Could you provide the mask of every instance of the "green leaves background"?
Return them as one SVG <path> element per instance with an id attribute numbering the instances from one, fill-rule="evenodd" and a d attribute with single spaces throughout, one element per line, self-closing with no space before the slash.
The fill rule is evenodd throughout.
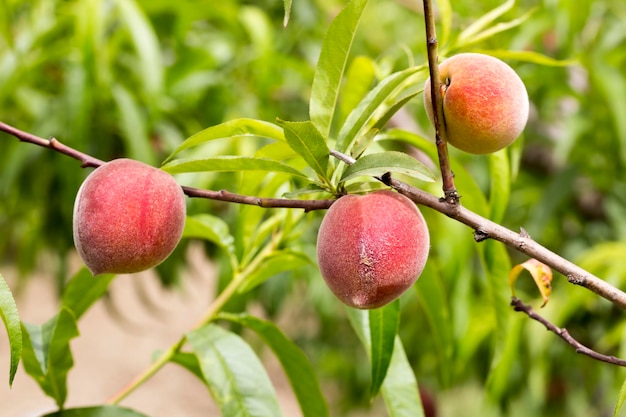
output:
<path id="1" fill-rule="evenodd" d="M 45 137 L 52 136 L 105 160 L 122 155 L 161 165 L 186 185 L 267 197 L 329 198 L 344 191 L 363 192 L 382 186 L 373 177 L 388 171 L 439 196 L 432 134 L 419 99 L 426 74 L 421 12 L 406 2 L 384 1 L 223 2 L 207 8 L 166 1 L 56 2 L 10 0 L 0 3 L 0 104 L 3 120 Z M 421 415 L 417 385 L 435 390 L 442 415 L 591 415 L 599 410 L 618 413 L 623 402 L 622 373 L 581 359 L 532 324 L 511 316 L 505 279 L 513 255 L 497 244 L 476 245 L 468 229 L 438 214 L 423 210 L 432 232 L 431 258 L 415 289 L 387 309 L 370 313 L 344 310 L 327 291 L 315 267 L 315 232 L 322 214 L 240 206 L 192 198 L 183 245 L 159 270 L 164 283 L 178 285 L 186 247 L 199 241 L 219 269 L 218 290 L 241 278 L 239 287 L 216 320 L 190 332 L 190 343 L 172 359 L 200 377 L 225 413 L 255 413 L 245 400 L 232 405 L 218 391 L 217 370 L 230 379 L 229 393 L 260 400 L 259 416 L 276 412 L 276 400 L 258 358 L 268 347 L 282 364 L 305 415 L 343 414 L 363 408 L 399 415 Z M 440 57 L 467 50 L 489 53 L 511 62 L 527 84 L 536 114 L 519 142 L 507 151 L 481 159 L 450 150 L 455 179 L 465 207 L 517 230 L 522 225 L 532 237 L 620 286 L 626 273 L 619 260 L 626 238 L 624 183 L 623 71 L 624 7 L 620 2 L 507 2 L 453 3 L 437 1 Z M 84 172 L 65 158 L 4 138 L 0 161 L 0 255 L 27 273 L 45 251 L 58 257 L 59 313 L 41 325 L 20 323 L 12 293 L 0 278 L 0 311 L 8 336 L 8 380 L 12 382 L 21 352 L 22 365 L 60 407 L 66 399 L 66 377 L 73 365 L 71 342 L 77 335 L 77 322 L 93 302 L 102 297 L 112 277 L 95 281 L 83 271 L 68 280 L 67 254 L 71 249 L 71 206 Z M 555 322 L 587 336 L 600 350 L 624 354 L 623 319 L 606 305 L 557 281 L 551 304 L 542 313 Z M 63 415 L 132 416 L 138 413 L 117 406 L 67 410 Z M 247 374 L 227 354 L 236 349 L 265 389 L 257 394 L 240 377 Z M 351 167 L 329 156 L 334 148 L 358 160 Z M 325 386 L 343 387 L 328 405 Z M 565 387 L 566 395 L 555 398 L 553 387 Z M 280 329 L 275 325 L 286 316 L 295 318 Z M 591 402 L 589 393 L 599 386 L 604 388 Z M 263 319 L 245 312 L 259 308 Z"/>

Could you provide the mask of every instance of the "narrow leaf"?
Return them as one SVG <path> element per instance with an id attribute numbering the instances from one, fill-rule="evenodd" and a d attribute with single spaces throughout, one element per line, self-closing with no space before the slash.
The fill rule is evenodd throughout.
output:
<path id="1" fill-rule="evenodd" d="M 387 408 L 388 413 L 390 417 L 424 417 L 424 413 L 419 393 L 418 384 L 401 342 L 400 338 L 396 336 L 390 364 L 385 380 L 382 385 L 381 392 Z M 367 311 L 348 308 L 348 317 L 352 326 L 369 355 L 371 351 L 371 344 L 369 324 L 369 317 Z"/>
<path id="2" fill-rule="evenodd" d="M 238 289 L 239 293 L 244 293 L 260 285 L 268 279 L 282 272 L 291 271 L 311 263 L 313 263 L 306 254 L 289 250 L 281 250 L 274 253 L 266 258 L 256 271 Z"/>
<path id="3" fill-rule="evenodd" d="M 618 417 L 622 409 L 624 404 L 626 401 L 626 381 L 625 379 L 620 389 L 616 403 L 613 415 L 613 417 Z"/>
<path id="4" fill-rule="evenodd" d="M 330 151 L 324 138 L 317 129 L 314 124 L 309 121 L 303 122 L 291 122 L 281 121 L 280 123 L 284 130 L 285 138 L 290 147 L 303 158 L 312 169 L 318 174 L 319 178 L 327 181 L 327 170 Z"/>
<path id="5" fill-rule="evenodd" d="M 197 377 L 204 382 L 204 379 L 198 358 L 195 354 L 186 352 L 177 352 L 170 360 L 170 362 L 177 364 L 181 366 L 186 369 Z"/>
<path id="6" fill-rule="evenodd" d="M 357 56 L 351 62 L 346 72 L 344 84 L 341 91 L 341 99 L 339 103 L 339 109 L 338 126 L 342 126 L 346 118 L 353 109 L 356 108 L 374 86 L 376 79 L 376 65 L 373 59 L 366 56 Z"/>
<path id="7" fill-rule="evenodd" d="M 360 176 L 380 176 L 387 172 L 396 172 L 412 176 L 423 181 L 432 182 L 435 180 L 434 174 L 425 166 L 415 158 L 401 152 L 393 151 L 365 155 L 357 160 L 355 163 L 346 168 L 341 179 L 342 182 Z"/>
<path id="8" fill-rule="evenodd" d="M 400 316 L 400 307 L 399 300 L 397 300 L 381 308 L 375 309 L 369 311 L 369 321 L 371 340 L 371 373 L 372 377 L 370 391 L 370 398 L 375 397 L 378 393 L 387 373 L 394 347 L 394 341 L 398 331 Z"/>
<path id="9" fill-rule="evenodd" d="M 110 283 L 116 276 L 110 274 L 93 277 L 90 271 L 86 268 L 82 268 L 69 282 L 64 290 L 61 302 L 63 306 L 72 311 L 76 320 L 77 320 L 88 310 L 91 305 L 102 297 L 107 290 Z"/>
<path id="10" fill-rule="evenodd" d="M 234 237 L 231 235 L 228 224 L 222 219 L 216 216 L 209 214 L 196 214 L 198 215 L 188 216 L 185 223 L 185 227 L 183 233 L 183 238 L 198 238 L 210 241 L 229 252 L 234 251 Z"/>
<path id="11" fill-rule="evenodd" d="M 112 88 L 112 93 L 118 110 L 119 124 L 127 151 L 129 157 L 142 161 L 149 164 L 153 164 L 154 154 L 150 142 L 148 131 L 146 116 L 142 107 L 136 100 L 132 93 L 121 85 L 117 85 Z"/>
<path id="12" fill-rule="evenodd" d="M 358 24 L 368 0 L 352 0 L 347 5 L 336 17 L 331 24 L 324 40 L 313 81 L 310 102 L 310 119 L 324 138 L 329 136 L 332 122 L 336 108 L 342 79 Z"/>
<path id="13" fill-rule="evenodd" d="M 146 91 L 152 96 L 156 96 L 162 91 L 164 80 L 164 69 L 158 37 L 151 25 L 149 20 L 135 1 L 124 0 L 115 2 L 119 8 L 121 16 L 127 26 L 139 58 L 141 81 Z"/>
<path id="14" fill-rule="evenodd" d="M 300 406 L 303 417 L 323 417 L 329 415 L 328 407 L 321 391 L 319 383 L 313 367 L 306 356 L 298 346 L 285 336 L 277 326 L 271 322 L 259 319 L 244 313 L 239 315 L 227 314 L 221 314 L 219 318 L 224 319 L 238 323 L 256 332 L 271 349 L 279 360 L 290 382 Z"/>
<path id="15" fill-rule="evenodd" d="M 507 0 L 506 2 L 485 14 L 476 20 L 465 29 L 459 36 L 459 43 L 464 44 L 469 41 L 490 24 L 504 14 L 513 8 L 516 0 Z"/>
<path id="16" fill-rule="evenodd" d="M 396 96 L 400 94 L 402 89 L 401 86 L 405 85 L 414 87 L 418 80 L 426 70 L 427 66 L 420 66 L 406 69 L 392 74 L 384 79 L 369 92 L 369 93 L 349 115 L 342 127 L 338 135 L 337 144 L 337 149 L 345 153 L 350 150 L 353 143 L 359 135 L 363 133 L 363 130 L 368 130 L 368 122 L 375 124 L 370 122 L 375 114 L 381 113 L 394 105 Z"/>
<path id="17" fill-rule="evenodd" d="M 1 274 L 0 275 L 0 317 L 1 317 L 7 332 L 10 350 L 10 360 L 9 385 L 11 387 L 16 373 L 22 352 L 22 333 L 21 324 L 16 303 L 13 297 L 11 290 Z"/>
<path id="18" fill-rule="evenodd" d="M 275 391 L 267 374 L 258 358 L 246 342 L 238 336 L 215 325 L 209 324 L 186 334 L 186 338 L 198 360 L 203 378 L 219 408 L 223 417 L 237 417 L 241 416 L 258 417 L 275 417 L 281 415 Z"/>
<path id="19" fill-rule="evenodd" d="M 57 405 L 62 408 L 67 396 L 67 374 L 74 364 L 69 342 L 79 335 L 76 321 L 72 312 L 63 306 L 57 315 L 41 326 L 24 324 L 23 331 L 23 347 L 22 358 L 26 372 L 34 378 L 45 393 L 56 401 Z"/>
<path id="20" fill-rule="evenodd" d="M 290 17 L 291 14 L 292 0 L 284 0 L 284 8 L 285 12 L 284 16 L 283 25 L 285 28 L 288 24 Z"/>
<path id="21" fill-rule="evenodd" d="M 508 206 L 511 186 L 510 181 L 511 181 L 509 157 L 507 150 L 504 149 L 489 155 L 490 189 L 489 199 L 490 211 L 490 219 L 495 222 L 501 222 Z"/>
<path id="22" fill-rule="evenodd" d="M 139 413 L 130 409 L 112 405 L 107 405 L 105 406 L 91 407 L 67 409 L 47 414 L 41 417 L 149 417 L 144 414 Z"/>
<path id="23" fill-rule="evenodd" d="M 514 296 L 514 289 L 516 280 L 523 269 L 527 270 L 531 275 L 537 286 L 544 301 L 541 307 L 545 306 L 549 300 L 549 297 L 551 293 L 552 271 L 550 267 L 535 259 L 530 259 L 522 263 L 517 265 L 511 269 L 509 276 L 509 283 Z"/>
<path id="24" fill-rule="evenodd" d="M 422 404 L 417 381 L 415 375 L 406 355 L 403 345 L 399 337 L 396 337 L 392 356 L 387 375 L 381 389 L 382 395 L 384 400 L 390 417 L 424 417 L 424 412 Z"/>
<path id="25" fill-rule="evenodd" d="M 466 48 L 471 45 L 481 42 L 497 34 L 518 26 L 525 22 L 534 12 L 534 9 L 528 12 L 522 16 L 516 19 L 506 22 L 499 23 L 487 29 L 482 32 L 475 35 L 471 38 L 465 40 L 460 46 Z"/>
<path id="26" fill-rule="evenodd" d="M 534 64 L 555 67 L 571 66 L 579 62 L 578 60 L 574 59 L 559 60 L 545 55 L 535 51 L 525 50 L 519 50 L 515 51 L 511 50 L 491 50 L 473 49 L 472 52 L 487 54 L 501 59 L 510 61 L 512 60 L 526 62 Z"/>
<path id="27" fill-rule="evenodd" d="M 268 159 L 248 157 L 230 156 L 220 156 L 206 159 L 180 159 L 169 162 L 161 168 L 166 171 L 173 174 L 195 172 L 219 172 L 252 171 L 265 171 L 290 174 L 297 177 L 308 178 L 304 173 L 284 163 Z"/>
<path id="28" fill-rule="evenodd" d="M 410 94 L 396 101 L 391 105 L 383 110 L 380 115 L 378 115 L 372 120 L 373 124 L 373 128 L 359 139 L 358 137 L 350 151 L 351 156 L 358 159 L 364 151 L 368 148 L 375 138 L 377 132 L 383 129 L 389 120 L 403 107 L 419 93 L 413 93 L 415 94 Z"/>
<path id="29" fill-rule="evenodd" d="M 175 149 L 165 162 L 170 161 L 177 154 L 185 150 L 213 140 L 228 138 L 235 138 L 245 136 L 250 136 L 273 139 L 273 140 L 284 141 L 283 131 L 280 127 L 272 123 L 253 119 L 242 118 L 233 120 L 214 126 L 205 129 L 188 138 Z"/>

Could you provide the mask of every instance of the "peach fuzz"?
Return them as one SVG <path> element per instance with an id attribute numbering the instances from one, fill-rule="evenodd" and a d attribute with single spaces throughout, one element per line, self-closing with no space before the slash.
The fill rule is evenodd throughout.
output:
<path id="1" fill-rule="evenodd" d="M 159 264 L 169 256 L 180 240 L 184 226 L 186 213 L 185 197 L 181 188 L 171 175 L 161 170 L 131 159 L 117 159 L 100 166 L 88 176 L 81 186 L 76 197 L 74 208 L 73 232 L 76 249 L 93 275 L 108 273 L 131 273 L 143 271 Z"/>
<path id="2" fill-rule="evenodd" d="M 486 154 L 495 152 L 508 146 L 516 140 L 523 130 L 527 122 L 529 113 L 529 99 L 524 83 L 513 69 L 501 60 L 487 55 L 475 53 L 461 53 L 442 62 L 439 67 L 440 79 L 439 87 L 442 93 L 443 103 L 443 123 L 448 142 L 458 149 L 475 154 Z M 430 120 L 434 124 L 431 101 L 430 77 L 425 83 L 424 98 L 425 107 Z"/>
<path id="3" fill-rule="evenodd" d="M 428 229 L 423 217 L 415 204 L 405 196 L 389 190 L 383 190 L 364 195 L 347 195 L 340 198 L 330 207 L 320 226 L 317 243 L 318 261 L 321 273 L 331 291 L 346 305 L 361 309 L 371 309 L 381 307 L 393 301 L 413 285 L 420 275 L 424 267 L 428 256 L 430 244 Z"/>

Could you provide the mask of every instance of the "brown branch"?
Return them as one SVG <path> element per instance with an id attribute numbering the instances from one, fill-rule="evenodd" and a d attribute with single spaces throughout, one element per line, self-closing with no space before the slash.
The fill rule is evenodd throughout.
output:
<path id="1" fill-rule="evenodd" d="M 307 211 L 326 209 L 330 207 L 334 200 L 301 200 L 281 198 L 264 198 L 237 194 L 222 190 L 216 191 L 183 186 L 182 188 L 185 194 L 190 197 L 210 199 L 250 205 L 254 205 L 266 208 L 299 208 Z M 13 136 L 23 142 L 34 144 L 46 148 L 50 149 L 73 158 L 81 162 L 83 168 L 91 167 L 96 168 L 104 164 L 105 162 L 68 146 L 60 142 L 56 138 L 45 139 L 18 129 L 0 121 L 0 130 Z"/>
<path id="2" fill-rule="evenodd" d="M 237 194 L 224 190 L 217 191 L 201 189 L 183 186 L 183 190 L 188 197 L 196 197 L 229 202 L 241 204 L 254 205 L 265 208 L 285 208 L 304 209 L 306 212 L 316 210 L 328 209 L 335 200 L 327 200 L 323 199 L 317 200 L 303 200 L 280 198 L 267 198 Z"/>
<path id="3" fill-rule="evenodd" d="M 441 172 L 443 184 L 444 199 L 448 204 L 455 205 L 459 203 L 460 197 L 456 190 L 454 183 L 454 178 L 449 161 L 443 109 L 443 100 L 439 81 L 438 52 L 438 43 L 436 35 L 434 11 L 432 5 L 432 0 L 424 0 L 424 13 L 428 59 L 429 67 L 431 98 L 432 110 L 439 164 Z"/>
<path id="4" fill-rule="evenodd" d="M 21 141 L 34 144 L 46 148 L 51 149 L 71 157 L 81 162 L 81 167 L 97 167 L 105 163 L 103 161 L 67 146 L 61 143 L 55 138 L 45 139 L 29 133 L 25 132 L 7 124 L 0 122 L 0 131 L 3 131 L 15 137 Z"/>
<path id="5" fill-rule="evenodd" d="M 608 356 L 597 352 L 583 345 L 570 335 L 566 328 L 560 328 L 535 312 L 530 306 L 525 304 L 517 297 L 512 297 L 511 304 L 515 311 L 522 312 L 532 319 L 537 321 L 545 326 L 547 330 L 551 331 L 560 337 L 575 349 L 576 352 L 590 357 L 596 360 L 619 366 L 626 367 L 626 360 L 618 358 L 614 356 Z"/>
<path id="6" fill-rule="evenodd" d="M 418 204 L 429 207 L 474 229 L 474 237 L 477 243 L 490 238 L 498 241 L 547 265 L 565 276 L 570 283 L 581 286 L 610 301 L 620 307 L 626 310 L 626 293 L 553 252 L 536 242 L 524 231 L 517 233 L 479 215 L 459 205 L 452 205 L 445 202 L 425 191 L 413 187 L 386 174 L 381 180 L 385 183 L 411 199 Z"/>

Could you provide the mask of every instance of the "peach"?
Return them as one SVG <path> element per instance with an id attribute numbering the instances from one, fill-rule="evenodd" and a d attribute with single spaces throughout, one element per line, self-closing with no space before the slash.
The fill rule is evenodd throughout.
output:
<path id="1" fill-rule="evenodd" d="M 529 99 L 524 83 L 512 68 L 498 58 L 476 53 L 461 53 L 442 62 L 439 67 L 440 75 L 440 88 L 443 99 L 443 124 L 448 142 L 455 147 L 464 151 L 475 154 L 486 154 L 495 152 L 508 146 L 521 134 L 527 122 L 529 113 Z M 434 124 L 431 100 L 430 78 L 425 82 L 424 103 L 430 120 Z"/>
<path id="2" fill-rule="evenodd" d="M 355 195 L 347 195 L 340 198 L 329 208 L 320 226 L 317 243 L 317 254 L 320 271 L 329 288 L 341 301 L 349 306 L 361 309 L 371 309 L 381 307 L 396 299 L 415 283 L 424 268 L 428 256 L 430 243 L 427 226 L 423 217 L 415 204 L 405 196 L 389 190 L 381 190 L 363 196 Z"/>
<path id="3" fill-rule="evenodd" d="M 88 176 L 79 189 L 74 206 L 73 232 L 76 249 L 93 275 L 108 273 L 131 273 L 143 271 L 157 265 L 167 258 L 177 245 L 181 237 L 185 221 L 186 211 L 185 198 L 181 188 L 172 176 L 161 170 L 131 159 L 117 159 L 100 166 Z"/>

